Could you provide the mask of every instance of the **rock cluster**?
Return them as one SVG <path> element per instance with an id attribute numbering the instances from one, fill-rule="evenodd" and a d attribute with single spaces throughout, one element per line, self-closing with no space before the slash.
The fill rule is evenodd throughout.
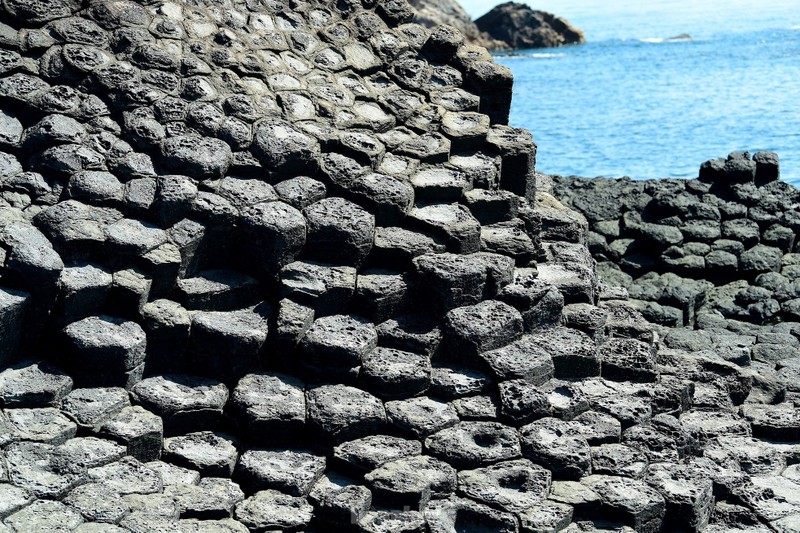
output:
<path id="1" fill-rule="evenodd" d="M 762 152 L 751 157 L 746 153 L 734 153 L 725 158 L 703 163 L 697 180 L 654 180 L 555 178 L 555 194 L 568 205 L 583 214 L 589 222 L 588 247 L 598 261 L 600 276 L 611 284 L 626 288 L 631 298 L 649 320 L 668 326 L 705 324 L 723 317 L 760 324 L 800 320 L 800 263 L 800 242 L 795 238 L 800 227 L 800 190 L 779 180 L 778 156 L 772 153 Z"/>
<path id="2" fill-rule="evenodd" d="M 622 288 L 601 287 L 588 249 L 586 220 L 536 185 L 534 144 L 528 132 L 508 127 L 511 74 L 448 26 L 429 31 L 409 22 L 414 12 L 405 1 L 253 1 L 5 0 L 0 28 L 0 470 L 0 531 L 258 532 L 269 531 L 728 531 L 733 523 L 756 531 L 797 529 L 799 425 L 791 359 L 779 373 L 730 359 L 727 351 L 704 353 L 662 344 L 660 334 L 627 300 Z"/>

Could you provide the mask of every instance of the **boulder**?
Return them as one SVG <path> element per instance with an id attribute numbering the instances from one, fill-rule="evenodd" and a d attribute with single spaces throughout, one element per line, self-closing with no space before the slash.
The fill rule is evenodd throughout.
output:
<path id="1" fill-rule="evenodd" d="M 490 11 L 475 21 L 480 30 L 487 33 L 491 38 L 504 42 L 512 49 L 538 48 L 555 47 L 574 44 L 580 44 L 584 42 L 583 32 L 573 27 L 564 19 L 549 13 L 532 9 L 524 4 L 513 2 L 506 2 L 495 7 Z"/>

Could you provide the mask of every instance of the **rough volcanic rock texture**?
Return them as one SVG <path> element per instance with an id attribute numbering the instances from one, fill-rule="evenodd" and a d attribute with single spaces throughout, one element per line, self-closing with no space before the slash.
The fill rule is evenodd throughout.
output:
<path id="1" fill-rule="evenodd" d="M 408 23 L 414 12 L 404 1 L 253 1 L 5 0 L 0 8 L 0 481 L 0 530 L 31 531 L 543 531 L 624 528 L 648 531 L 718 527 L 744 520 L 789 528 L 800 510 L 796 497 L 797 423 L 792 361 L 778 372 L 719 355 L 659 350 L 658 335 L 619 293 L 602 292 L 586 243 L 587 221 L 536 186 L 534 145 L 530 133 L 507 126 L 512 76 L 451 28 L 427 29 Z"/>
<path id="2" fill-rule="evenodd" d="M 557 47 L 574 44 L 579 44 L 584 42 L 583 32 L 573 27 L 564 19 L 553 14 L 533 9 L 528 5 L 515 2 L 507 2 L 496 6 L 490 11 L 475 21 L 479 30 L 486 33 L 490 38 L 506 43 L 509 48 L 516 49 Z"/>
<path id="3" fill-rule="evenodd" d="M 439 25 L 446 24 L 457 28 L 469 42 L 493 50 L 502 49 L 507 47 L 506 43 L 489 38 L 487 34 L 480 30 L 470 16 L 456 0 L 410 0 L 409 2 L 416 12 L 415 22 L 427 27 L 433 28 Z"/>

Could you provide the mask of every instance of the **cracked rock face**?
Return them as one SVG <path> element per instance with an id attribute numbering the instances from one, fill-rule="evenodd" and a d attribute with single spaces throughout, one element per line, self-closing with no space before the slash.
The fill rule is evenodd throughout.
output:
<path id="1" fill-rule="evenodd" d="M 793 228 L 785 191 L 773 184 L 777 163 L 767 154 L 704 165 L 703 179 L 727 179 L 732 200 L 706 202 L 701 181 L 658 201 L 671 220 L 653 221 L 645 211 L 653 190 L 607 195 L 576 186 L 567 203 L 595 208 L 584 217 L 564 206 L 534 171 L 535 145 L 529 132 L 507 126 L 512 76 L 450 27 L 427 29 L 412 22 L 414 11 L 405 1 L 252 1 L 6 0 L 0 12 L 0 531 L 366 531 L 447 531 L 722 530 L 734 523 L 790 529 L 800 511 L 798 499 L 797 331 L 792 322 L 763 326 L 723 318 L 746 310 L 749 317 L 788 317 L 793 306 Z M 727 286 L 723 294 L 703 301 L 697 276 L 689 284 L 655 270 L 637 292 L 623 273 L 599 283 L 593 252 L 601 231 L 620 237 L 608 248 L 626 256 L 630 239 L 654 238 L 667 258 L 691 269 L 697 257 L 740 262 L 754 283 Z M 639 301 L 662 301 L 702 328 L 663 330 L 645 320 Z M 625 204 L 630 214 L 615 219 L 612 208 Z"/>

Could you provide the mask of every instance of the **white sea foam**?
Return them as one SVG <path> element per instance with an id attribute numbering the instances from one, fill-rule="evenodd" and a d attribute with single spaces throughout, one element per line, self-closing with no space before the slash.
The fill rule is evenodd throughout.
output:
<path id="1" fill-rule="evenodd" d="M 656 44 L 657 43 L 662 43 L 666 40 L 663 38 L 642 38 L 644 39 L 639 39 L 639 42 L 646 43 Z"/>
<path id="2" fill-rule="evenodd" d="M 796 25 L 789 28 L 792 30 L 800 30 L 800 25 Z"/>
<path id="3" fill-rule="evenodd" d="M 529 57 L 546 59 L 563 57 L 566 55 L 563 53 L 533 53 L 529 55 Z"/>

